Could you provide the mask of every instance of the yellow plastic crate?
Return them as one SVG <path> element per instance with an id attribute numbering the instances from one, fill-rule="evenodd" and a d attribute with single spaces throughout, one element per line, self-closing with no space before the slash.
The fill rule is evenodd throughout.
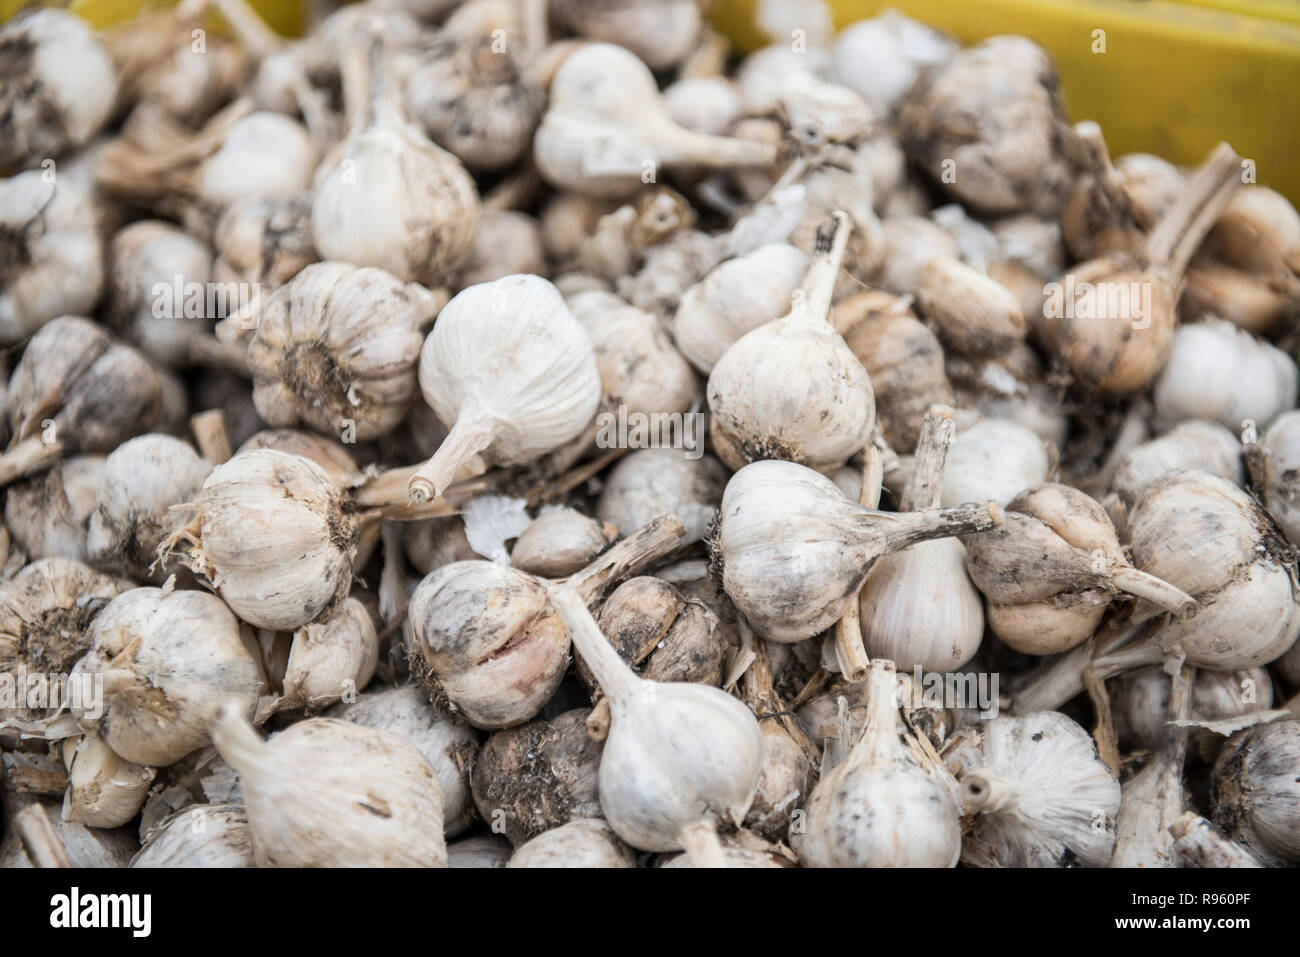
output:
<path id="1" fill-rule="evenodd" d="M 1259 182 L 1275 187 L 1300 206 L 1300 3 L 1295 0 L 984 0 L 975 3 L 947 0 L 831 0 L 838 28 L 890 7 L 947 30 L 967 44 L 996 34 L 1015 33 L 1031 37 L 1050 51 L 1058 63 L 1072 119 L 1099 121 L 1114 155 L 1136 151 L 1155 153 L 1180 164 L 1196 164 L 1220 140 L 1228 140 L 1241 155 L 1255 161 Z M 758 0 L 712 0 L 711 17 L 743 52 L 768 42 L 752 23 Z M 1104 31 L 1105 53 L 1093 53 L 1096 30 Z"/>

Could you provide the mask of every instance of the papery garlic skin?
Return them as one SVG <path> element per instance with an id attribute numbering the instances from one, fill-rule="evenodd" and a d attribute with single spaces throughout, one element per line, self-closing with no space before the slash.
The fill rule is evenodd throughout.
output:
<path id="1" fill-rule="evenodd" d="M 422 329 L 430 320 L 439 302 L 430 291 L 414 283 L 405 283 L 381 269 L 361 268 L 339 261 L 310 264 L 267 300 L 248 346 L 248 361 L 253 373 L 255 405 L 263 419 L 273 426 L 290 427 L 302 421 L 327 434 L 365 441 L 391 431 L 405 415 L 416 388 L 415 368 L 423 340 Z"/>
<path id="2" fill-rule="evenodd" d="M 546 831 L 519 847 L 511 857 L 507 867 L 512 868 L 626 868 L 635 867 L 635 852 L 620 840 L 604 820 L 576 819 L 559 827 Z"/>
<path id="3" fill-rule="evenodd" d="M 107 746 L 127 760 L 155 767 L 169 766 L 191 752 L 210 743 L 209 727 L 216 710 L 223 702 L 237 702 L 243 713 L 251 717 L 263 679 L 261 669 L 241 637 L 241 624 L 219 598 L 203 591 L 170 591 L 138 587 L 109 602 L 89 630 L 90 649 L 73 670 L 74 675 L 105 675 L 103 708 L 87 704 L 72 709 L 82 727 L 99 735 Z"/>
<path id="4" fill-rule="evenodd" d="M 192 553 L 192 561 L 209 578 L 214 589 L 241 618 L 254 626 L 283 631 L 300 627 L 347 594 L 351 581 L 351 566 L 360 535 L 356 516 L 345 509 L 341 490 L 318 465 L 300 456 L 260 449 L 241 453 L 211 472 L 195 501 L 199 511 L 199 543 Z"/>
<path id="5" fill-rule="evenodd" d="M 149 434 L 131 439 L 119 446 L 104 460 L 99 507 L 89 518 L 86 546 L 91 562 L 102 568 L 126 571 L 138 578 L 165 578 L 165 569 L 158 567 L 159 549 L 171 530 L 188 519 L 180 505 L 193 501 L 212 468 L 188 443 L 167 435 Z"/>
<path id="6" fill-rule="evenodd" d="M 478 750 L 478 736 L 463 721 L 431 704 L 423 690 L 413 684 L 397 688 L 388 688 L 360 694 L 353 703 L 342 703 L 330 710 L 326 716 L 402 735 L 418 747 L 434 768 L 443 794 L 443 817 L 445 833 L 449 838 L 467 829 L 474 813 L 469 784 L 469 771 L 471 760 Z"/>
<path id="7" fill-rule="evenodd" d="M 178 811 L 161 823 L 130 863 L 131 868 L 175 868 L 188 867 L 221 868 L 254 867 L 251 837 L 244 807 L 231 804 L 195 804 Z"/>
<path id="8" fill-rule="evenodd" d="M 64 795 L 62 816 L 65 820 L 79 822 L 91 827 L 109 828 L 121 825 L 135 817 L 143 804 L 155 774 L 154 769 L 123 760 L 95 735 L 85 735 L 78 738 L 66 738 L 61 743 L 64 761 L 68 768 L 68 785 Z"/>
<path id="9" fill-rule="evenodd" d="M 219 717 L 212 733 L 218 751 L 241 775 L 256 865 L 284 867 L 446 867 L 441 790 L 433 767 L 415 746 L 399 735 L 332 719 L 309 719 L 295 724 L 264 742 L 238 715 L 225 710 Z"/>
<path id="10" fill-rule="evenodd" d="M 15 344 L 58 316 L 90 314 L 99 298 L 105 273 L 103 249 L 97 229 L 98 205 L 92 194 L 75 184 L 68 175 L 47 183 L 42 172 L 30 171 L 0 179 L 0 270 L 0 344 Z"/>
<path id="11" fill-rule="evenodd" d="M 1120 675 L 1111 684 L 1111 701 L 1116 728 L 1121 741 L 1138 749 L 1156 750 L 1168 730 L 1166 724 L 1170 714 L 1170 679 L 1161 666 L 1150 666 Z M 1268 711 L 1273 703 L 1272 681 L 1264 668 L 1255 668 L 1240 671 L 1220 672 L 1198 669 L 1192 687 L 1190 719 L 1205 722 L 1240 717 L 1258 711 Z M 1222 742 L 1222 737 L 1204 732 L 1214 742 Z"/>
<path id="12" fill-rule="evenodd" d="M 1049 473 L 1049 455 L 1042 440 L 1025 426 L 1003 419 L 983 418 L 957 434 L 949 453 L 943 481 L 942 506 L 953 506 L 964 502 L 994 500 L 1005 505 L 1022 492 L 1046 481 Z"/>
<path id="13" fill-rule="evenodd" d="M 1120 806 L 1121 788 L 1114 774 L 1097 756 L 1095 745 L 1085 730 L 1059 712 L 1044 712 L 1020 717 L 997 717 L 982 727 L 980 765 L 960 775 L 967 810 L 975 812 L 975 825 L 962 859 L 983 866 L 1026 867 L 1106 866 L 1116 842 L 1115 820 Z"/>
<path id="14" fill-rule="evenodd" d="M 117 77 L 111 58 L 87 24 L 77 15 L 58 9 L 46 9 L 15 18 L 0 31 L 0 61 L 5 62 L 8 81 L 0 94 L 0 115 L 5 116 L 4 135 L 0 140 L 0 169 L 23 168 L 88 142 L 110 117 L 117 94 Z"/>
<path id="15" fill-rule="evenodd" d="M 1294 864 L 1300 860 L 1300 782 L 1295 781 L 1297 764 L 1300 759 L 1300 720 L 1286 719 L 1251 729 L 1233 738 L 1225 745 L 1214 770 L 1212 797 L 1215 807 L 1214 820 L 1231 838 L 1239 841 L 1256 856 L 1277 864 Z"/>
<path id="16" fill-rule="evenodd" d="M 1241 443 L 1233 432 L 1216 423 L 1199 420 L 1189 420 L 1180 423 L 1162 435 L 1134 448 L 1120 459 L 1112 480 L 1112 488 L 1126 508 L 1134 506 L 1146 488 L 1169 473 L 1179 469 L 1192 469 L 1216 475 L 1238 486 L 1242 485 Z"/>
<path id="17" fill-rule="evenodd" d="M 1202 322 L 1184 325 L 1175 332 L 1170 356 L 1153 387 L 1157 423 L 1171 424 L 1191 418 L 1215 421 L 1236 432 L 1250 422 L 1261 429 L 1279 415 L 1295 406 L 1300 375 L 1292 358 L 1271 344 L 1221 320 L 1209 319 Z"/>
<path id="18" fill-rule="evenodd" d="M 639 528 L 661 514 L 674 514 L 687 529 L 684 542 L 698 541 L 703 538 L 720 502 L 727 479 L 726 469 L 713 457 L 707 454 L 693 459 L 681 450 L 665 448 L 635 450 L 617 463 L 607 476 L 604 488 L 596 506 L 596 517 L 625 534 Z"/>
<path id="19" fill-rule="evenodd" d="M 303 708 L 313 711 L 354 695 L 368 684 L 378 663 L 379 641 L 371 614 L 360 601 L 349 596 L 295 632 L 283 680 L 284 697 L 280 703 L 281 708 Z"/>

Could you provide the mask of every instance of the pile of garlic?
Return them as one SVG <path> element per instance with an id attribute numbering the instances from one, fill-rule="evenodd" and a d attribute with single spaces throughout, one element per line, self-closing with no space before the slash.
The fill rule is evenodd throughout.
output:
<path id="1" fill-rule="evenodd" d="M 59 8 L 28 12 L 0 26 L 0 341 L 11 347 L 0 427 L 0 865 L 203 866 L 642 867 L 1300 865 L 1300 375 L 1300 214 L 1225 143 L 1193 170 L 1140 154 L 1111 158 L 1096 123 L 1069 124 L 1052 58 L 1028 38 L 1001 35 L 970 46 L 892 11 L 835 32 L 821 3 L 759 3 L 770 46 L 735 58 L 692 0 L 372 0 L 330 7 L 301 40 L 277 37 L 244 0 L 191 0 L 99 34 Z M 39 846 L 16 821 L 33 806 L 52 822 Z M 223 23 L 192 48 L 197 23 Z"/>

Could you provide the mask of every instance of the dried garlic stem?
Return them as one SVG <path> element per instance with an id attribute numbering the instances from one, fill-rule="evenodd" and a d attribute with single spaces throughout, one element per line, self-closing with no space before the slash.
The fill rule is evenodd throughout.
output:
<path id="1" fill-rule="evenodd" d="M 458 471 L 474 456 L 488 448 L 494 438 L 495 426 L 490 417 L 462 414 L 434 455 L 414 473 L 408 484 L 409 498 L 416 504 L 429 502 L 449 487 Z"/>
<path id="2" fill-rule="evenodd" d="M 1153 265 L 1162 267 L 1175 277 L 1181 276 L 1201 242 L 1241 184 L 1241 159 L 1227 143 L 1220 143 L 1187 181 L 1183 190 L 1170 208 L 1152 230 L 1147 242 L 1147 252 Z"/>
<path id="3" fill-rule="evenodd" d="M 233 452 L 226 428 L 223 411 L 219 409 L 212 409 L 193 415 L 190 420 L 190 426 L 195 438 L 198 449 L 203 458 L 214 465 L 219 465 L 225 462 L 232 456 Z"/>
<path id="4" fill-rule="evenodd" d="M 15 816 L 13 823 L 14 829 L 24 846 L 34 866 L 40 868 L 71 868 L 72 866 L 65 849 L 41 804 L 34 802 Z"/>
<path id="5" fill-rule="evenodd" d="M 1258 868 L 1264 866 L 1244 848 L 1225 837 L 1214 829 L 1210 822 L 1193 812 L 1187 811 L 1168 829 L 1175 839 L 1173 847 L 1178 866 L 1185 868 Z"/>
<path id="6" fill-rule="evenodd" d="M 716 829 L 715 823 L 708 819 L 702 819 L 682 827 L 680 834 L 681 842 L 693 868 L 724 868 L 728 866 Z"/>
<path id="7" fill-rule="evenodd" d="M 48 468 L 64 454 L 65 450 L 63 444 L 57 441 L 45 442 L 41 435 L 25 438 L 0 456 L 0 486 L 9 485 L 21 478 Z"/>
<path id="8" fill-rule="evenodd" d="M 848 681 L 855 683 L 865 679 L 870 662 L 865 646 L 862 633 L 859 602 L 855 600 L 850 602 L 845 613 L 835 626 L 835 645 L 841 671 Z M 884 470 L 884 460 L 877 429 L 873 429 L 873 438 L 863 449 L 863 458 L 859 504 L 871 508 L 877 508 L 882 490 Z"/>
<path id="9" fill-rule="evenodd" d="M 615 544 L 582 570 L 567 580 L 566 585 L 571 588 L 589 605 L 612 583 L 645 568 L 647 564 L 663 556 L 674 548 L 685 535 L 685 526 L 673 515 L 667 514 L 658 517 L 627 538 Z"/>

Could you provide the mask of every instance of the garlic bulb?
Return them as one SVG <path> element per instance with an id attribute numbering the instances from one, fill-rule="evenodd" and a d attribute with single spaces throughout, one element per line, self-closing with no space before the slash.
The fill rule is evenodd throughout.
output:
<path id="1" fill-rule="evenodd" d="M 88 142 L 110 118 L 117 94 L 117 77 L 110 56 L 81 17 L 59 9 L 44 9 L 13 19 L 0 30 L 0 57 L 5 61 L 7 81 L 0 95 L 0 115 L 6 116 L 4 144 L 0 146 L 0 169 L 24 168 Z"/>
<path id="2" fill-rule="evenodd" d="M 414 590 L 408 612 L 408 650 L 417 671 L 435 694 L 444 695 L 473 726 L 489 729 L 508 727 L 532 718 L 553 695 L 566 670 L 570 638 L 549 605 L 544 582 L 509 566 L 487 561 L 463 561 L 443 566 L 429 574 Z M 592 602 L 617 579 L 637 572 L 677 546 L 683 527 L 667 515 L 607 551 L 586 568 L 567 580 Z"/>
<path id="3" fill-rule="evenodd" d="M 46 324 L 31 338 L 10 380 L 6 405 L 14 442 L 0 458 L 0 484 L 9 484 L 20 476 L 33 473 L 65 455 L 78 452 L 108 452 L 129 437 L 148 431 L 159 419 L 162 409 L 161 382 L 146 359 L 130 347 L 115 343 L 102 329 L 86 319 L 65 316 Z"/>
<path id="4" fill-rule="evenodd" d="M 1188 810 L 1169 830 L 1175 839 L 1173 850 L 1178 866 L 1185 868 L 1230 868 L 1234 867 L 1257 868 L 1263 866 L 1246 849 L 1226 838 L 1212 827 L 1210 822 Z"/>
<path id="5" fill-rule="evenodd" d="M 432 143 L 408 118 L 389 76 L 378 36 L 372 34 L 365 45 L 354 43 L 344 52 L 345 86 L 353 127 L 338 156 L 321 164 L 312 209 L 312 230 L 315 246 L 324 259 L 382 268 L 404 281 L 415 281 L 431 288 L 445 281 L 469 249 L 479 206 L 475 184 L 457 158 Z"/>
<path id="6" fill-rule="evenodd" d="M 91 562 L 99 567 L 121 571 L 142 579 L 166 577 L 167 567 L 157 568 L 159 549 L 178 521 L 182 524 L 189 518 L 177 507 L 194 499 L 211 470 L 211 464 L 200 458 L 189 444 L 166 435 L 148 434 L 124 442 L 104 460 L 97 510 L 89 518 L 86 547 Z"/>
<path id="7" fill-rule="evenodd" d="M 695 46 L 702 26 L 701 10 L 696 0 L 611 0 L 594 4 L 576 0 L 556 0 L 551 6 L 553 14 L 559 22 L 578 35 L 591 40 L 614 43 L 630 50 L 652 70 L 663 71 L 681 62 Z"/>
<path id="8" fill-rule="evenodd" d="M 948 456 L 944 477 L 941 501 L 944 506 L 992 499 L 1004 505 L 1026 490 L 1046 481 L 1051 469 L 1048 450 L 1041 439 L 1025 426 L 1003 419 L 986 417 L 959 431 Z"/>
<path id="9" fill-rule="evenodd" d="M 248 346 L 248 361 L 253 373 L 253 400 L 261 417 L 273 426 L 288 427 L 303 421 L 325 433 L 366 441 L 389 431 L 405 416 L 416 387 L 415 367 L 422 341 L 422 328 L 433 318 L 439 299 L 418 284 L 405 283 L 380 269 L 358 267 L 339 262 L 310 264 L 267 300 Z"/>
<path id="10" fill-rule="evenodd" d="M 1250 333 L 1258 335 L 1275 335 L 1285 325 L 1291 300 L 1266 279 L 1213 261 L 1201 260 L 1189 265 L 1179 304 L 1180 314 L 1184 320 L 1220 318 Z"/>
<path id="11" fill-rule="evenodd" d="M 533 154 L 539 172 L 551 185 L 598 197 L 621 197 L 633 193 L 661 166 L 673 169 L 684 166 L 712 168 L 765 167 L 776 161 L 776 149 L 763 144 L 693 132 L 671 121 L 649 68 L 630 51 L 607 43 L 594 43 L 577 50 L 564 61 L 551 81 L 549 105 L 534 139 Z"/>
<path id="12" fill-rule="evenodd" d="M 431 500 L 448 486 L 459 468 L 476 453 L 501 467 L 526 464 L 578 437 L 592 420 L 601 396 L 601 384 L 588 334 L 574 318 L 550 282 L 535 276 L 520 275 L 466 288 L 444 307 L 420 354 L 419 383 L 425 399 L 451 431 L 436 453 L 410 480 L 410 495 L 415 502 Z"/>
<path id="13" fill-rule="evenodd" d="M 876 17 L 853 22 L 836 36 L 832 50 L 832 70 L 837 80 L 860 94 L 878 114 L 886 115 L 899 103 L 921 75 L 942 67 L 957 53 L 958 47 L 950 37 L 929 26 L 890 10 L 886 10 Z"/>
<path id="14" fill-rule="evenodd" d="M 877 117 L 865 99 L 851 88 L 827 81 L 820 76 L 804 51 L 793 49 L 789 44 L 779 43 L 759 50 L 745 58 L 738 71 L 736 80 L 746 113 L 752 115 L 772 114 L 780 118 L 795 141 L 808 148 L 817 148 L 829 143 L 848 143 L 865 134 Z"/>
<path id="15" fill-rule="evenodd" d="M 983 636 L 984 616 L 980 597 L 966 572 L 967 549 L 956 538 L 943 538 L 921 543 L 882 557 L 874 564 L 859 595 L 860 628 L 864 646 L 870 657 L 890 659 L 902 671 L 948 672 L 958 670 L 977 653 Z M 900 503 L 901 512 L 938 508 L 945 462 L 953 431 L 953 411 L 950 407 L 933 406 L 926 419 L 909 484 Z"/>
<path id="16" fill-rule="evenodd" d="M 786 459 L 827 471 L 840 467 L 864 445 L 874 423 L 875 401 L 866 371 L 828 320 L 831 297 L 850 229 L 847 216 L 839 211 L 818 232 L 816 259 L 803 280 L 791 313 L 745 334 L 721 356 L 710 374 L 706 391 L 711 412 L 710 435 L 719 457 L 735 470 L 756 459 Z"/>
<path id="17" fill-rule="evenodd" d="M 1256 275 L 1285 281 L 1300 273 L 1300 215 L 1287 199 L 1276 191 L 1252 184 L 1240 190 L 1218 217 L 1210 237 L 1219 258 L 1232 265 Z"/>
<path id="18" fill-rule="evenodd" d="M 543 577 L 561 578 L 577 572 L 591 562 L 617 538 L 617 530 L 567 507 L 546 506 L 521 534 L 511 552 L 511 564 L 523 571 Z"/>
<path id="19" fill-rule="evenodd" d="M 448 837 L 468 829 L 474 810 L 470 790 L 469 768 L 478 749 L 477 734 L 462 721 L 430 704 L 427 695 L 415 684 L 369 692 L 357 696 L 355 702 L 338 704 L 326 716 L 400 735 L 418 747 L 433 767 L 442 791 L 444 832 Z"/>
<path id="20" fill-rule="evenodd" d="M 230 804 L 195 804 L 180 810 L 161 823 L 131 862 L 131 868 L 178 868 L 183 867 L 228 868 L 255 866 L 246 812 L 242 806 Z"/>
<path id="21" fill-rule="evenodd" d="M 717 617 L 702 602 L 688 599 L 672 585 L 652 576 L 629 578 L 612 591 L 601 607 L 597 620 L 602 632 L 626 664 L 640 677 L 657 681 L 696 682 L 715 686 L 721 683 L 726 646 Z M 595 686 L 594 677 L 579 663 L 577 674 L 590 688 Z"/>
<path id="22" fill-rule="evenodd" d="M 1005 286 L 976 269 L 951 259 L 934 258 L 922 270 L 915 288 L 918 304 L 923 314 L 937 325 L 941 337 L 955 350 L 971 356 L 998 356 L 1008 352 L 1025 339 L 1026 323 L 1019 301 Z"/>
<path id="23" fill-rule="evenodd" d="M 123 760 L 96 736 L 88 734 L 77 738 L 66 738 L 61 743 L 62 755 L 68 770 L 68 785 L 64 795 L 62 816 L 66 820 L 79 822 L 91 827 L 111 828 L 124 824 L 139 813 L 155 775 L 155 770 Z"/>
<path id="24" fill-rule="evenodd" d="M 1293 359 L 1280 349 L 1226 322 L 1211 319 L 1183 326 L 1175 332 L 1169 358 L 1154 384 L 1155 425 L 1171 425 L 1186 419 L 1201 419 L 1217 422 L 1231 430 L 1241 430 L 1248 421 L 1262 428 L 1283 412 L 1295 407 L 1300 376 Z"/>
<path id="25" fill-rule="evenodd" d="M 254 855 L 258 866 L 297 867 L 445 867 L 446 863 L 441 791 L 433 767 L 415 745 L 399 735 L 333 719 L 308 719 L 295 724 L 264 742 L 235 710 L 222 709 L 212 733 L 218 751 L 241 774 Z"/>
<path id="26" fill-rule="evenodd" d="M 1253 487 L 1290 541 L 1300 540 L 1300 514 L 1295 505 L 1298 469 L 1300 462 L 1300 411 L 1287 411 L 1276 417 L 1258 441 L 1247 446 L 1246 455 Z"/>
<path id="27" fill-rule="evenodd" d="M 195 500 L 199 516 L 173 537 L 191 543 L 188 553 L 190 566 L 208 578 L 213 588 L 240 617 L 253 626 L 284 631 L 299 628 L 347 595 L 351 581 L 351 564 L 357 548 L 359 533 L 357 518 L 345 508 L 342 493 L 322 468 L 300 456 L 262 448 L 240 453 L 211 472 Z"/>
<path id="28" fill-rule="evenodd" d="M 977 866 L 1026 867 L 1099 867 L 1107 865 L 1116 841 L 1115 819 L 1120 807 L 1121 790 L 1113 772 L 1098 758 L 1094 744 L 1086 732 L 1073 721 L 1056 711 L 994 719 L 982 727 L 977 757 L 959 776 L 966 811 L 975 815 L 974 826 L 963 850 L 963 862 Z"/>
<path id="29" fill-rule="evenodd" d="M 1021 494 L 1008 505 L 1003 525 L 971 541 L 965 561 L 972 580 L 988 600 L 988 624 L 1003 642 L 1025 654 L 1054 654 L 1070 650 L 1090 637 L 1115 592 L 1124 592 L 1185 617 L 1197 607 L 1194 598 L 1168 583 L 1132 566 L 1121 547 L 1116 532 L 1103 508 L 1087 495 L 1063 484 L 1045 484 Z"/>
<path id="30" fill-rule="evenodd" d="M 749 331 L 791 312 L 793 297 L 809 267 L 809 257 L 788 243 L 771 243 L 722 263 L 686 292 L 673 317 L 672 328 L 674 339 L 684 355 L 701 372 L 708 373 L 731 346 Z"/>
<path id="31" fill-rule="evenodd" d="M 1132 202 L 1125 187 L 1124 177 L 1114 168 L 1100 127 L 1094 121 L 1084 121 L 1075 125 L 1074 130 L 1088 175 L 1082 176 L 1061 212 L 1062 235 L 1076 261 L 1088 260 L 1110 253 L 1129 253 L 1140 249 L 1147 233 L 1156 221 L 1142 218 Z"/>
<path id="32" fill-rule="evenodd" d="M 592 291 L 569 297 L 567 303 L 574 317 L 583 325 L 592 341 L 605 404 L 610 409 L 624 409 L 627 417 L 640 413 L 652 417 L 656 413 L 687 413 L 699 393 L 699 380 L 656 318 L 609 293 Z M 668 429 L 654 430 L 650 440 L 667 444 L 674 438 Z"/>
<path id="33" fill-rule="evenodd" d="M 937 760 L 926 758 L 920 747 L 901 728 L 898 712 L 896 672 L 891 661 L 873 660 L 867 676 L 868 711 L 862 736 L 854 743 L 845 760 L 820 779 L 807 804 L 804 832 L 791 834 L 793 847 L 806 867 L 952 867 L 956 864 L 962 848 L 959 806 L 954 782 Z"/>
<path id="34" fill-rule="evenodd" d="M 1057 70 L 1049 55 L 1030 39 L 1017 36 L 996 36 L 957 52 L 944 68 L 922 82 L 902 107 L 900 121 L 903 142 L 914 161 L 949 194 L 969 208 L 989 213 L 1011 213 L 1029 210 L 1051 212 L 1059 203 L 1059 194 L 1072 175 L 1060 151 L 1068 133 Z"/>
<path id="35" fill-rule="evenodd" d="M 0 276 L 0 344 L 9 345 L 19 342 L 56 317 L 91 313 L 99 298 L 104 280 L 103 248 L 97 231 L 98 205 L 92 193 L 80 187 L 66 174 L 48 183 L 42 171 L 35 170 L 0 179 Z M 62 11 L 42 11 L 62 16 Z"/>
<path id="36" fill-rule="evenodd" d="M 1160 666 L 1150 666 L 1120 675 L 1111 683 L 1110 694 L 1116 727 L 1120 740 L 1136 749 L 1156 750 L 1162 742 L 1170 710 L 1170 679 Z M 1273 702 L 1272 683 L 1266 670 L 1261 667 L 1243 670 L 1219 672 L 1197 669 L 1192 687 L 1189 717 L 1196 722 L 1212 722 L 1269 710 Z"/>
<path id="37" fill-rule="evenodd" d="M 209 246 L 169 223 L 153 220 L 137 221 L 119 231 L 109 244 L 108 301 L 106 317 L 109 325 L 152 357 L 173 366 L 189 364 L 191 339 L 209 330 L 209 298 L 194 303 L 187 291 L 196 285 L 208 291 L 213 255 Z"/>
<path id="38" fill-rule="evenodd" d="M 635 852 L 618 838 L 610 827 L 602 820 L 579 818 L 539 834 L 517 849 L 506 866 L 512 868 L 561 868 L 570 867 L 593 868 L 635 868 Z"/>
<path id="39" fill-rule="evenodd" d="M 706 835 L 723 822 L 741 823 L 752 802 L 762 769 L 763 735 L 752 713 L 740 702 L 716 688 L 690 683 L 657 683 L 636 677 L 606 640 L 573 585 L 551 586 L 551 601 L 587 667 L 591 670 L 610 703 L 612 720 L 601 758 L 599 777 L 600 803 L 605 818 L 619 838 L 641 850 L 666 851 L 710 843 Z"/>
<path id="40" fill-rule="evenodd" d="M 210 722 L 222 702 L 235 702 L 243 713 L 251 717 L 263 679 L 259 665 L 244 642 L 240 623 L 219 599 L 205 592 L 139 588 L 125 592 L 109 603 L 95 620 L 88 633 L 90 649 L 73 670 L 75 674 L 105 673 L 103 708 L 73 707 L 73 714 L 84 729 L 95 734 L 125 760 L 156 767 L 169 765 L 210 742 Z"/>
<path id="41" fill-rule="evenodd" d="M 6 495 L 3 526 L 30 559 L 60 556 L 89 562 L 86 543 L 88 523 L 98 507 L 106 460 L 101 456 L 73 456 L 26 481 L 10 487 Z"/>
<path id="42" fill-rule="evenodd" d="M 311 231 L 311 195 L 304 193 L 240 199 L 230 204 L 214 226 L 213 243 L 217 257 L 213 265 L 214 278 L 220 282 L 247 282 L 268 293 L 282 286 L 317 258 Z"/>
<path id="43" fill-rule="evenodd" d="M 1197 420 L 1189 420 L 1178 424 L 1164 434 L 1132 449 L 1119 460 L 1112 479 L 1112 488 L 1126 509 L 1135 505 L 1147 487 L 1171 472 L 1180 469 L 1192 469 L 1216 475 L 1236 485 L 1242 485 L 1241 443 L 1233 432 L 1219 424 Z"/>
<path id="44" fill-rule="evenodd" d="M 724 494 L 715 537 L 710 545 L 718 577 L 731 600 L 759 634 L 774 641 L 796 642 L 813 636 L 837 622 L 880 556 L 927 540 L 988 530 L 1001 522 L 1001 509 L 994 503 L 903 513 L 885 513 L 849 502 L 831 480 L 793 462 L 765 461 L 748 465 L 733 476 Z"/>
<path id="45" fill-rule="evenodd" d="M 932 403 L 952 405 L 954 392 L 944 369 L 944 352 L 935 334 L 916 318 L 903 302 L 890 295 L 865 290 L 835 304 L 835 322 L 845 341 L 868 373 L 877 405 L 877 425 L 892 448 L 914 449 L 920 437 L 926 411 Z"/>
<path id="46" fill-rule="evenodd" d="M 601 819 L 598 786 L 599 767 L 603 745 L 589 736 L 587 722 L 592 710 L 584 708 L 564 712 L 549 720 L 542 718 L 490 735 L 474 761 L 472 775 L 473 801 L 482 817 L 496 833 L 503 833 L 517 847 L 572 820 Z"/>
<path id="47" fill-rule="evenodd" d="M 355 485 L 360 469 L 356 461 L 343 444 L 315 433 L 292 429 L 265 429 L 250 436 L 237 448 L 237 454 L 260 449 L 271 450 L 296 455 L 309 460 L 325 471 L 339 488 L 350 488 Z"/>
<path id="48" fill-rule="evenodd" d="M 1088 261 L 1069 270 L 1058 284 L 1045 288 L 1045 333 L 1056 354 L 1068 364 L 1076 380 L 1086 389 L 1114 395 L 1130 394 L 1146 388 L 1157 376 L 1170 354 L 1177 322 L 1176 299 L 1188 263 L 1217 214 L 1240 185 L 1241 158 L 1226 144 L 1219 144 L 1190 179 L 1185 190 L 1151 230 L 1141 248 Z"/>
<path id="49" fill-rule="evenodd" d="M 513 852 L 512 845 L 503 838 L 490 835 L 483 835 L 460 839 L 447 845 L 448 868 L 505 868 Z"/>
<path id="50" fill-rule="evenodd" d="M 703 539 L 727 481 L 727 472 L 720 462 L 708 455 L 693 458 L 680 450 L 668 448 L 649 448 L 634 451 L 618 462 L 608 475 L 595 510 L 596 518 L 624 532 L 639 528 L 661 514 L 673 514 L 686 528 L 685 544 Z"/>
<path id="51" fill-rule="evenodd" d="M 957 243 L 948 232 L 928 218 L 921 216 L 896 216 L 885 219 L 882 224 L 882 257 L 872 277 L 880 288 L 895 295 L 911 295 L 919 284 L 922 273 L 930 262 L 936 259 L 957 260 L 959 253 Z"/>
<path id="52" fill-rule="evenodd" d="M 664 104 L 670 118 L 677 124 L 691 131 L 711 135 L 723 135 L 743 113 L 743 103 L 734 83 L 727 78 L 719 76 L 694 76 L 680 78 L 663 90 Z"/>
<path id="53" fill-rule="evenodd" d="M 1300 860 L 1300 782 L 1296 781 L 1297 752 L 1300 748 L 1300 721 L 1289 719 L 1263 725 L 1241 733 L 1226 744 L 1214 768 L 1212 795 L 1215 822 L 1232 839 L 1238 841 L 1257 857 L 1278 864 L 1293 864 Z"/>
<path id="54" fill-rule="evenodd" d="M 514 274 L 548 275 L 540 229 L 534 217 L 517 211 L 485 208 L 479 217 L 473 240 L 455 275 L 454 287 L 460 289 L 481 283 L 489 282 Z"/>
<path id="55" fill-rule="evenodd" d="M 312 712 L 354 695 L 368 684 L 378 663 L 379 642 L 371 615 L 360 601 L 349 596 L 295 632 L 282 682 L 283 696 L 276 704 L 279 711 L 302 709 Z"/>

